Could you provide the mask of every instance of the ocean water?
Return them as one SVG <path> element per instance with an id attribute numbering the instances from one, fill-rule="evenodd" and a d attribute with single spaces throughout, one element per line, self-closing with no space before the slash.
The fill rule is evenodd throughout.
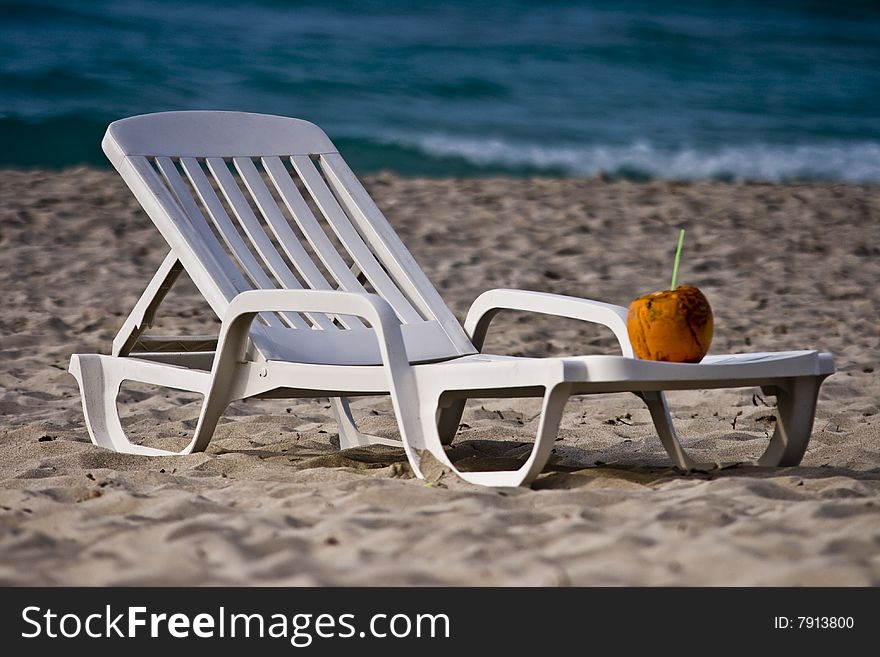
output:
<path id="1" fill-rule="evenodd" d="M 324 128 L 358 172 L 390 170 L 406 175 L 592 175 L 598 172 L 633 178 L 880 181 L 880 2 L 599 2 L 418 2 L 359 0 L 355 2 L 101 0 L 0 2 L 0 165 L 57 167 L 83 163 L 106 165 L 98 143 L 109 121 L 134 114 L 173 109 L 236 109 L 308 118 Z"/>

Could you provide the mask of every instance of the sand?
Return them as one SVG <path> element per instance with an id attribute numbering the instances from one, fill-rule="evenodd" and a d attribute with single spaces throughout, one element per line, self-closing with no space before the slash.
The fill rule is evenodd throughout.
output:
<path id="1" fill-rule="evenodd" d="M 517 287 L 583 296 L 625 305 L 640 294 L 666 287 L 678 226 L 689 229 L 680 280 L 701 287 L 713 304 L 716 322 L 714 353 L 810 348 L 834 352 L 838 370 L 822 388 L 812 442 L 800 468 L 739 467 L 690 476 L 671 469 L 642 405 L 631 395 L 573 398 L 566 409 L 553 461 L 531 489 L 482 490 L 447 475 L 428 483 L 413 478 L 400 449 L 378 447 L 341 451 L 327 401 L 251 401 L 232 405 L 207 453 L 160 459 L 115 454 L 92 445 L 85 430 L 76 384 L 66 370 L 70 353 L 109 352 L 112 338 L 166 251 L 163 240 L 114 172 L 80 168 L 61 172 L 5 170 L 0 177 L 0 531 L 0 584 L 23 585 L 880 585 L 880 387 L 876 374 L 880 352 L 880 187 L 837 184 L 739 184 L 530 179 L 409 180 L 383 174 L 365 179 L 368 187 L 460 320 L 477 294 L 490 287 Z M 670 402 L 685 445 L 700 456 L 739 460 L 759 454 L 773 428 L 773 399 L 745 390 L 671 393 Z M 517 463 L 536 429 L 536 400 L 472 401 L 453 449 L 453 458 L 467 467 Z M 526 355 L 613 353 L 613 340 L 601 330 L 574 322 L 507 313 L 494 323 L 486 351 Z M 118 403 L 131 436 L 161 446 L 181 445 L 193 429 L 199 400 L 182 392 L 126 385 Z M 187 280 L 169 295 L 157 330 L 211 332 L 218 324 Z M 393 437 L 396 428 L 386 399 L 362 398 L 353 403 L 355 415 L 369 431 Z"/>

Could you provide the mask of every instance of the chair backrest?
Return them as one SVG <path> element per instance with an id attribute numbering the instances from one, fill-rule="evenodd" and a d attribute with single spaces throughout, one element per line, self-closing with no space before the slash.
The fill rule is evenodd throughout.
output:
<path id="1" fill-rule="evenodd" d="M 235 294 L 252 289 L 311 289 L 377 293 L 390 303 L 400 321 L 411 362 L 442 360 L 476 352 L 467 335 L 322 129 L 304 120 L 248 113 L 212 111 L 152 113 L 112 122 L 102 142 L 104 151 L 138 199 L 214 311 L 222 317 Z M 316 314 L 262 313 L 251 331 L 252 341 L 264 358 L 319 363 L 366 365 L 381 363 L 374 332 L 356 317 Z"/>

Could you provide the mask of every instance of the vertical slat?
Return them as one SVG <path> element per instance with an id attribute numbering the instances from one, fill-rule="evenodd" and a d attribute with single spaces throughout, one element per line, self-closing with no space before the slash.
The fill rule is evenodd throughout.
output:
<path id="1" fill-rule="evenodd" d="M 265 289 L 276 289 L 276 286 L 261 267 L 237 231 L 196 159 L 183 156 L 180 160 L 183 169 L 193 186 L 218 231 L 232 253 L 240 263 L 246 274 L 253 282 L 255 287 Z M 295 328 L 308 328 L 306 322 L 296 315 L 289 313 L 284 315 Z M 273 313 L 264 313 L 260 315 L 271 326 L 283 326 Z"/>
<path id="2" fill-rule="evenodd" d="M 207 158 L 206 162 L 209 170 L 217 183 L 242 228 L 262 260 L 280 284 L 287 289 L 302 289 L 302 285 L 292 273 L 263 229 L 226 164 L 222 158 Z M 336 325 L 324 314 L 316 313 L 307 315 L 316 325 L 323 329 L 337 329 Z"/>
<path id="3" fill-rule="evenodd" d="M 417 323 L 424 320 L 412 306 L 383 269 L 355 229 L 329 189 L 309 156 L 292 156 L 290 160 L 316 204 L 343 245 L 351 255 L 378 294 L 387 300 L 403 323 Z"/>
<path id="4" fill-rule="evenodd" d="M 327 180 L 365 239 L 379 258 L 386 269 L 425 317 L 437 319 L 444 328 L 455 346 L 463 353 L 473 353 L 473 347 L 455 317 L 381 211 L 343 159 L 338 153 L 320 155 L 320 162 Z"/>
<path id="5" fill-rule="evenodd" d="M 332 290 L 337 288 L 332 285 L 314 263 L 311 257 L 304 249 L 299 238 L 288 223 L 252 160 L 246 157 L 232 158 L 234 164 L 254 202 L 272 231 L 281 247 L 302 278 L 314 290 Z M 362 328 L 366 325 L 358 318 L 349 316 L 338 316 L 339 321 L 347 328 Z"/>
<path id="6" fill-rule="evenodd" d="M 206 220 L 192 197 L 190 192 L 170 158 L 166 157 L 156 157 L 155 162 L 157 167 L 173 192 L 188 219 L 187 226 L 197 235 L 197 239 L 190 239 L 192 249 L 208 250 L 212 257 L 208 259 L 199 258 L 206 262 L 213 262 L 222 275 L 217 279 L 228 288 L 224 292 L 228 302 L 238 293 L 253 288 L 232 264 L 228 256 L 223 250 L 213 233 L 209 230 Z"/>
<path id="7" fill-rule="evenodd" d="M 279 157 L 266 157 L 261 160 L 273 184 L 305 237 L 326 268 L 334 277 L 344 290 L 352 292 L 365 293 L 365 289 L 351 272 L 315 218 Z"/>

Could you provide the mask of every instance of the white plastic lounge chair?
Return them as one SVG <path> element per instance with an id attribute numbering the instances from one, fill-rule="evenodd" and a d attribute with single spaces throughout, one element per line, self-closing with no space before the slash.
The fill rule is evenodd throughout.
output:
<path id="1" fill-rule="evenodd" d="M 337 416 L 342 447 L 375 443 L 402 445 L 417 477 L 426 451 L 467 481 L 490 486 L 513 486 L 531 483 L 547 462 L 566 400 L 571 395 L 629 391 L 646 402 L 660 438 L 675 465 L 686 470 L 715 466 L 693 461 L 678 444 L 663 390 L 758 386 L 778 400 L 778 422 L 759 465 L 798 465 L 810 438 L 819 386 L 834 369 L 831 355 L 805 351 L 707 357 L 701 364 L 673 364 L 635 359 L 627 336 L 625 308 L 578 298 L 518 290 L 492 290 L 477 297 L 462 328 L 322 130 L 298 119 L 245 113 L 193 111 L 136 116 L 110 124 L 102 148 L 169 244 L 171 249 L 113 342 L 112 355 L 72 355 L 70 370 L 80 384 L 87 427 L 95 444 L 121 452 L 150 455 L 173 453 L 129 442 L 120 423 L 116 402 L 121 382 L 129 380 L 201 393 L 204 397 L 195 434 L 180 455 L 206 449 L 223 409 L 234 400 L 250 397 L 330 397 Z M 460 472 L 443 451 L 456 433 L 466 397 L 544 397 L 534 448 L 524 465 L 515 471 Z M 555 358 L 519 358 L 479 353 L 492 317 L 501 309 L 517 309 L 604 324 L 616 335 L 622 354 Z M 143 336 L 164 296 L 184 268 L 222 322 L 219 338 Z M 389 393 L 400 432 L 400 442 L 368 435 L 357 430 L 346 398 Z"/>

